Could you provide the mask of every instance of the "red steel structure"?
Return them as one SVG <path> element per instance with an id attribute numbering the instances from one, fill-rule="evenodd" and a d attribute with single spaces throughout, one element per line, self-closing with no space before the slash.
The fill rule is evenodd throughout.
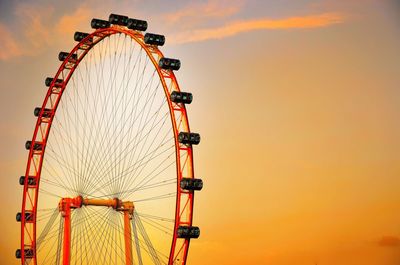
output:
<path id="1" fill-rule="evenodd" d="M 36 113 L 38 117 L 32 139 L 25 144 L 29 152 L 25 176 L 21 177 L 20 182 L 23 187 L 22 209 L 16 219 L 21 222 L 21 244 L 16 256 L 21 259 L 21 264 L 46 264 L 38 253 L 38 242 L 37 225 L 39 221 L 38 212 L 40 213 L 39 200 L 43 193 L 40 187 L 43 164 L 46 158 L 46 149 L 52 126 L 58 114 L 58 107 L 65 91 L 69 89 L 69 82 L 77 68 L 85 62 L 85 57 L 89 55 L 92 49 L 106 39 L 116 35 L 128 38 L 138 44 L 145 53 L 155 70 L 165 95 L 165 103 L 168 107 L 174 145 L 176 175 L 174 183 L 176 183 L 173 225 L 169 252 L 162 261 L 160 257 L 153 258 L 153 264 L 186 264 L 190 239 L 199 237 L 198 227 L 192 227 L 194 191 L 201 189 L 202 183 L 194 182 L 193 157 L 192 144 L 199 144 L 199 136 L 190 132 L 189 123 L 185 103 L 190 103 L 191 99 L 187 102 L 176 100 L 175 95 L 182 96 L 173 68 L 165 67 L 162 62 L 164 56 L 157 45 L 147 40 L 142 32 L 128 27 L 124 16 L 110 15 L 110 25 L 105 21 L 103 26 L 96 28 L 94 32 L 83 36 L 73 49 L 66 55 L 50 84 L 41 108 Z M 70 257 L 77 253 L 70 253 L 74 243 L 71 239 L 71 230 L 74 231 L 74 212 L 78 210 L 89 209 L 107 208 L 123 214 L 125 264 L 133 264 L 134 258 L 140 265 L 144 262 L 140 256 L 143 251 L 151 252 L 158 257 L 158 250 L 151 247 L 145 247 L 144 241 L 152 240 L 151 236 L 144 233 L 140 242 L 137 229 L 132 223 L 136 218 L 135 211 L 140 207 L 136 205 L 135 199 L 126 201 L 115 196 L 97 197 L 92 198 L 86 194 L 76 194 L 72 193 L 68 195 L 63 194 L 59 195 L 58 212 L 61 216 L 59 232 L 62 237 L 62 250 L 58 248 L 55 259 L 57 263 L 67 265 L 71 264 Z M 136 245 L 136 257 L 132 251 L 132 245 Z"/>

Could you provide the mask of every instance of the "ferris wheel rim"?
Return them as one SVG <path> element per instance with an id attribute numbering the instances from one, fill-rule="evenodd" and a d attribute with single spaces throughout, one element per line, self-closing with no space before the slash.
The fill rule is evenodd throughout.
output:
<path id="1" fill-rule="evenodd" d="M 174 139 L 176 151 L 176 157 L 177 179 L 181 179 L 179 164 L 178 151 L 180 144 L 178 140 L 178 130 L 174 116 L 175 111 L 180 111 L 184 118 L 186 131 L 190 132 L 186 109 L 184 103 L 178 110 L 174 107 L 169 95 L 165 80 L 168 76 L 176 85 L 175 90 L 180 91 L 179 85 L 173 71 L 166 71 L 159 66 L 157 61 L 152 54 L 157 54 L 160 59 L 164 57 L 162 53 L 157 46 L 148 45 L 143 42 L 143 34 L 137 31 L 129 30 L 122 27 L 113 25 L 108 28 L 97 29 L 85 38 L 78 42 L 61 64 L 52 82 L 49 87 L 41 108 L 42 109 L 37 120 L 34 131 L 29 152 L 25 176 L 22 207 L 21 234 L 21 244 L 22 254 L 21 261 L 24 265 L 25 257 L 25 247 L 30 246 L 36 252 L 36 220 L 33 222 L 26 222 L 25 217 L 27 203 L 31 203 L 33 212 L 35 217 L 37 212 L 38 200 L 40 192 L 39 189 L 41 172 L 46 146 L 47 140 L 55 114 L 57 110 L 58 104 L 67 85 L 74 72 L 83 59 L 96 44 L 104 40 L 105 37 L 118 33 L 122 33 L 130 37 L 138 43 L 152 61 L 153 65 L 156 69 L 162 84 L 168 104 L 172 125 L 174 132 Z M 47 105 L 55 89 L 60 89 L 60 94 L 53 110 L 52 116 L 48 122 L 48 128 L 44 134 L 42 126 L 43 120 L 43 110 Z M 180 213 L 178 207 L 182 195 L 182 191 L 177 180 L 177 189 L 175 221 L 173 237 L 173 241 L 171 245 L 171 252 L 169 258 L 172 265 L 171 258 L 173 259 L 173 250 L 176 246 L 177 237 L 176 232 L 180 222 Z M 76 53 L 85 45 L 89 46 L 82 52 L 77 61 L 70 69 L 61 87 L 57 87 L 56 81 L 63 73 L 66 68 L 72 55 Z M 185 224 L 191 226 L 193 217 L 193 203 L 194 193 L 189 195 L 188 203 L 185 207 L 189 210 L 189 217 Z M 29 187 L 28 181 L 31 174 L 32 166 L 37 173 L 36 178 L 37 183 L 35 188 Z M 34 147 L 40 134 L 42 134 L 42 148 L 40 152 L 34 151 Z M 192 177 L 193 175 L 193 153 L 190 146 L 188 150 L 189 161 L 191 164 Z M 184 259 L 183 264 L 185 263 L 190 240 L 185 243 L 184 250 Z M 25 242 L 25 234 L 28 234 L 31 239 L 30 245 Z M 36 253 L 33 258 L 34 264 L 38 264 Z M 88 40 L 97 38 L 96 41 L 88 45 Z M 39 154 L 39 163 L 35 165 L 35 158 Z M 34 190 L 33 199 L 30 193 L 30 189 Z M 27 229 L 27 224 L 31 226 L 31 229 Z"/>

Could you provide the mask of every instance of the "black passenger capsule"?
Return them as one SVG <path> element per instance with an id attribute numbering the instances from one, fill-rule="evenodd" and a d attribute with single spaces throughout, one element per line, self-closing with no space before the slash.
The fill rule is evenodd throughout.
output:
<path id="1" fill-rule="evenodd" d="M 109 22 L 112 24 L 124 26 L 127 26 L 129 17 L 125 16 L 116 14 L 110 14 L 109 17 Z"/>
<path id="2" fill-rule="evenodd" d="M 74 40 L 79 42 L 86 38 L 86 37 L 90 35 L 88 33 L 80 32 L 75 32 L 74 36 Z M 90 38 L 89 40 L 91 43 L 92 39 L 92 38 Z"/>
<path id="3" fill-rule="evenodd" d="M 200 235 L 200 231 L 199 227 L 193 226 L 179 226 L 177 230 L 177 237 L 180 238 L 184 238 L 188 239 L 193 238 L 198 238 Z"/>
<path id="4" fill-rule="evenodd" d="M 165 36 L 157 34 L 150 33 L 146 33 L 144 37 L 144 41 L 146 44 L 153 45 L 161 46 L 164 45 L 165 41 Z"/>
<path id="5" fill-rule="evenodd" d="M 36 183 L 36 178 L 32 176 L 29 176 L 28 179 L 28 185 L 35 185 Z M 19 183 L 20 185 L 24 185 L 25 180 L 25 176 L 21 176 L 19 179 Z"/>
<path id="6" fill-rule="evenodd" d="M 50 86 L 54 79 L 55 78 L 49 77 L 48 76 L 45 80 L 45 84 L 48 88 Z M 63 83 L 63 80 L 61 79 L 56 79 L 54 86 L 57 87 L 61 87 Z"/>
<path id="7" fill-rule="evenodd" d="M 33 150 L 37 151 L 42 150 L 43 144 L 38 142 L 35 142 L 33 146 Z M 30 150 L 32 145 L 32 141 L 27 141 L 25 144 L 25 148 L 28 150 Z"/>
<path id="8" fill-rule="evenodd" d="M 68 57 L 69 53 L 67 52 L 60 52 L 58 56 L 58 59 L 61 61 L 63 61 Z M 71 55 L 68 60 L 68 62 L 76 62 L 77 60 L 77 54 L 71 54 Z"/>
<path id="9" fill-rule="evenodd" d="M 192 93 L 187 92 L 183 92 L 173 91 L 170 96 L 172 102 L 179 103 L 189 104 L 192 102 L 193 98 Z"/>
<path id="10" fill-rule="evenodd" d="M 91 21 L 91 26 L 93 29 L 106 28 L 110 27 L 110 25 L 111 25 L 109 21 L 98 19 L 93 18 Z"/>
<path id="11" fill-rule="evenodd" d="M 191 190 L 189 191 L 198 190 L 198 191 L 201 190 L 203 187 L 203 182 L 201 179 L 183 178 L 182 178 L 180 182 L 180 187 L 185 190 Z"/>
<path id="12" fill-rule="evenodd" d="M 190 145 L 194 144 L 195 145 L 199 144 L 200 142 L 200 136 L 198 133 L 180 132 L 178 136 L 178 141 L 183 144 Z"/>
<path id="13" fill-rule="evenodd" d="M 27 258 L 33 258 L 34 254 L 34 253 L 33 249 L 24 249 L 24 257 Z M 22 253 L 21 249 L 17 249 L 15 255 L 17 259 L 21 259 L 22 255 Z"/>
<path id="14" fill-rule="evenodd" d="M 26 211 L 25 214 L 25 219 L 28 223 L 29 222 L 33 221 L 33 212 L 29 211 Z M 21 222 L 22 220 L 22 213 L 20 212 L 19 211 L 16 215 L 16 220 L 17 222 Z"/>
<path id="15" fill-rule="evenodd" d="M 170 70 L 179 70 L 181 65 L 181 64 L 180 60 L 171 58 L 167 58 L 163 57 L 164 58 L 161 58 L 159 62 L 159 66 L 163 69 Z"/>
<path id="16" fill-rule="evenodd" d="M 148 26 L 147 21 L 135 19 L 130 18 L 127 23 L 127 27 L 130 29 L 141 31 L 146 31 Z"/>
<path id="17" fill-rule="evenodd" d="M 51 117 L 51 109 L 47 109 L 46 107 L 43 111 L 42 116 L 43 117 L 47 118 Z M 34 110 L 34 116 L 39 117 L 40 113 L 40 111 L 43 109 L 40 107 L 36 107 Z"/>

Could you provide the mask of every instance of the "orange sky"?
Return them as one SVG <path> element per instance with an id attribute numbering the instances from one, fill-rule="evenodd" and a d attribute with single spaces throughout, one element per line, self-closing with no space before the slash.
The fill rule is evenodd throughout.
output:
<path id="1" fill-rule="evenodd" d="M 339 1 L 324 0 L 318 1 L 174 1 L 168 4 L 161 1 L 99 1 L 87 0 L 56 4 L 45 0 L 35 1 L 0 3 L 0 50 L 1 130 L 2 148 L 0 164 L 3 170 L 0 197 L 4 204 L 0 224 L 4 229 L 0 239 L 0 264 L 18 264 L 13 256 L 19 242 L 19 227 L 15 221 L 15 213 L 20 210 L 22 193 L 17 181 L 25 169 L 26 152 L 23 147 L 25 140 L 31 137 L 34 125 L 33 108 L 40 104 L 45 92 L 43 79 L 56 72 L 58 51 L 72 48 L 74 30 L 90 31 L 89 22 L 92 17 L 106 18 L 111 11 L 149 20 L 149 31 L 166 33 L 168 44 L 161 50 L 182 60 L 182 68 L 177 74 L 182 89 L 193 92 L 195 101 L 188 108 L 192 130 L 201 132 L 202 142 L 195 150 L 195 173 L 205 181 L 205 188 L 196 195 L 194 223 L 201 227 L 201 237 L 191 242 L 188 265 L 216 264 L 331 265 L 396 265 L 400 263 L 400 91 L 400 54 L 400 5 L 393 1 L 363 0 Z"/>

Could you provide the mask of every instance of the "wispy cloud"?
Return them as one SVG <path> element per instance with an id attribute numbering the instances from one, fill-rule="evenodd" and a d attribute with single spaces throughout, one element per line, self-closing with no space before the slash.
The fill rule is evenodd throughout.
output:
<path id="1" fill-rule="evenodd" d="M 88 24 L 93 15 L 90 8 L 85 6 L 80 6 L 79 8 L 75 10 L 72 14 L 67 14 L 61 17 L 57 23 L 55 27 L 57 33 L 59 34 L 63 34 L 64 35 L 69 34 L 68 37 L 72 37 L 69 35 L 77 30 L 84 24 Z"/>
<path id="2" fill-rule="evenodd" d="M 0 60 L 8 60 L 17 57 L 27 55 L 29 56 L 36 55 L 43 51 L 53 42 L 54 38 L 51 33 L 51 27 L 44 22 L 51 17 L 52 9 L 48 7 L 46 8 L 40 8 L 29 4 L 21 3 L 15 8 L 15 13 L 17 20 L 20 24 L 17 27 L 17 31 L 11 32 L 6 25 L 0 24 Z"/>
<path id="3" fill-rule="evenodd" d="M 382 247 L 400 247 L 400 237 L 394 236 L 383 236 L 382 238 L 378 240 L 378 245 Z"/>
<path id="4" fill-rule="evenodd" d="M 210 0 L 205 3 L 190 3 L 183 8 L 171 13 L 165 15 L 166 21 L 170 23 L 191 23 L 211 18 L 221 18 L 231 16 L 239 12 L 243 4 L 243 0 L 230 0 L 232 1 L 224 0 Z"/>
<path id="5" fill-rule="evenodd" d="M 50 7 L 41 7 L 29 4 L 22 3 L 17 6 L 15 11 L 16 15 L 22 23 L 22 32 L 28 43 L 29 41 L 29 47 L 23 52 L 28 53 L 34 53 L 34 51 L 40 51 L 52 42 L 53 40 L 51 32 L 51 24 L 46 23 L 46 21 L 50 21 L 50 19 L 54 11 L 54 9 Z"/>
<path id="6" fill-rule="evenodd" d="M 19 56 L 22 54 L 22 50 L 18 42 L 5 25 L 1 24 L 0 25 L 0 60 L 7 60 L 13 57 Z"/>
<path id="7" fill-rule="evenodd" d="M 168 36 L 168 42 L 178 44 L 226 38 L 246 32 L 258 30 L 313 28 L 323 27 L 343 22 L 345 17 L 339 13 L 323 13 L 315 15 L 311 15 L 281 18 L 275 19 L 267 18 L 248 20 L 237 20 L 233 18 L 243 11 L 245 0 L 220 0 L 209 0 L 204 3 L 191 3 L 177 11 L 161 16 L 165 32 L 171 32 Z M 84 0 L 79 6 L 60 15 L 51 5 L 43 6 L 22 2 L 17 5 L 14 11 L 16 16 L 15 35 L 6 25 L 0 24 L 0 61 L 24 55 L 35 56 L 45 51 L 49 47 L 71 40 L 71 34 L 76 30 L 83 30 L 87 28 L 91 17 L 103 13 L 104 5 L 99 9 L 94 10 L 87 7 L 91 4 Z"/>
<path id="8" fill-rule="evenodd" d="M 344 16 L 337 13 L 323 13 L 325 14 L 303 16 L 291 17 L 279 19 L 260 19 L 256 20 L 234 21 L 220 27 L 201 29 L 195 29 L 181 32 L 170 38 L 172 42 L 180 44 L 183 43 L 203 41 L 213 39 L 221 39 L 239 34 L 245 32 L 257 30 L 292 29 L 309 28 L 315 28 L 324 27 L 344 22 Z"/>

